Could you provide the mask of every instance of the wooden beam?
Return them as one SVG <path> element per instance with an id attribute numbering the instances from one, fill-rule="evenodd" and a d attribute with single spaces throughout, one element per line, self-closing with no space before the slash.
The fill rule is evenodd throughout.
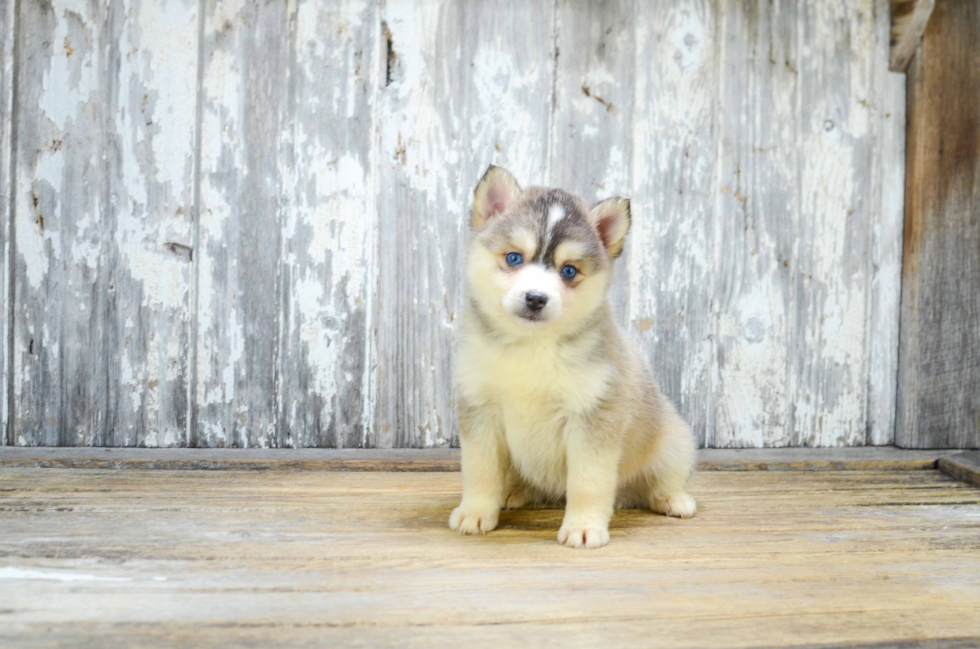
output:
<path id="1" fill-rule="evenodd" d="M 938 468 L 944 473 L 958 480 L 972 484 L 980 487 L 980 452 L 974 451 L 972 452 L 961 453 L 946 457 L 940 458 L 938 464 Z"/>
<path id="2" fill-rule="evenodd" d="M 0 467 L 131 470 L 224 470 L 247 471 L 329 471 L 450 472 L 459 470 L 459 449 L 191 449 L 8 447 L 0 449 Z M 847 448 L 717 449 L 699 450 L 698 467 L 700 471 L 812 471 L 835 470 L 915 470 L 934 469 L 938 459 L 957 455 L 959 451 L 911 451 L 887 447 L 855 447 Z"/>
<path id="3" fill-rule="evenodd" d="M 891 0 L 891 31 L 889 69 L 894 72 L 905 72 L 921 41 L 927 24 L 934 8 L 935 0 Z"/>
<path id="4" fill-rule="evenodd" d="M 896 445 L 908 448 L 980 448 L 980 91 L 980 0 L 939 0 L 918 52 L 909 69 L 907 82 L 908 102 L 906 162 L 906 198 L 896 435 Z"/>

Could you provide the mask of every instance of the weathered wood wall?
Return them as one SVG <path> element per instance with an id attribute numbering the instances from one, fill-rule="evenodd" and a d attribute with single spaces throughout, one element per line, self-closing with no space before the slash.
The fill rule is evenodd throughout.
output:
<path id="1" fill-rule="evenodd" d="M 192 446 L 446 446 L 455 442 L 452 360 L 460 310 L 467 207 L 473 185 L 489 161 L 506 166 L 525 184 L 558 184 L 591 199 L 623 193 L 633 197 L 634 226 L 612 295 L 617 316 L 635 334 L 656 373 L 706 446 L 879 445 L 894 440 L 904 176 L 905 79 L 888 71 L 888 9 L 886 0 L 749 2 L 700 0 L 588 2 L 235 0 L 0 0 L 0 188 L 3 192 L 5 422 L 10 444 Z"/>
<path id="2" fill-rule="evenodd" d="M 908 176 L 905 225 L 897 442 L 911 448 L 980 447 L 980 47 L 980 3 L 976 0 L 939 0 L 908 74 Z"/>

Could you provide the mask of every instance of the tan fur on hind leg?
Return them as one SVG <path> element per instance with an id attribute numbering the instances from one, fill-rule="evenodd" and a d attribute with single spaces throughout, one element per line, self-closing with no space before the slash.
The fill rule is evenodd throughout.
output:
<path id="1" fill-rule="evenodd" d="M 505 498 L 503 509 L 511 510 L 515 509 L 519 509 L 533 502 L 533 494 L 527 486 L 522 484 L 514 484 L 511 488 Z"/>
<path id="2" fill-rule="evenodd" d="M 651 455 L 646 476 L 649 506 L 651 510 L 657 513 L 680 518 L 690 518 L 696 514 L 697 508 L 695 500 L 687 493 L 686 486 L 695 465 L 695 451 L 691 435 L 687 424 L 675 414 L 669 421 L 657 442 L 655 450 Z"/>

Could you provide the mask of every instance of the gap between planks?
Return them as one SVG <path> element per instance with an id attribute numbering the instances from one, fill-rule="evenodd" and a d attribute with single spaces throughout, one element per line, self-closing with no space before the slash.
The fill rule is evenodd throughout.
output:
<path id="1" fill-rule="evenodd" d="M 143 470 L 351 471 L 430 472 L 459 472 L 459 449 L 184 449 L 0 447 L 0 467 Z M 840 449 L 703 449 L 698 452 L 698 471 L 794 471 L 915 470 L 938 469 L 957 479 L 980 485 L 980 452 L 963 452 L 955 450 L 905 450 L 892 447 L 863 447 Z"/>

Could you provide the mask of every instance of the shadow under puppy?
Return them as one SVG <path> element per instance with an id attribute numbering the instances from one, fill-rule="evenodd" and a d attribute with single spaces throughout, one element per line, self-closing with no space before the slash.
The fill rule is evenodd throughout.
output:
<path id="1" fill-rule="evenodd" d="M 629 200 L 616 197 L 591 205 L 563 190 L 531 187 L 522 190 L 507 170 L 491 165 L 475 190 L 466 268 L 467 301 L 460 334 L 457 373 L 463 489 L 462 502 L 451 514 L 449 527 L 464 534 L 487 533 L 497 526 L 500 508 L 565 499 L 565 516 L 557 540 L 566 546 L 596 548 L 609 543 L 608 524 L 616 506 L 643 506 L 663 514 L 685 518 L 695 515 L 696 504 L 685 488 L 694 465 L 695 449 L 691 430 L 660 391 L 632 344 L 614 322 L 606 298 L 614 258 L 621 253 L 630 223 Z"/>

